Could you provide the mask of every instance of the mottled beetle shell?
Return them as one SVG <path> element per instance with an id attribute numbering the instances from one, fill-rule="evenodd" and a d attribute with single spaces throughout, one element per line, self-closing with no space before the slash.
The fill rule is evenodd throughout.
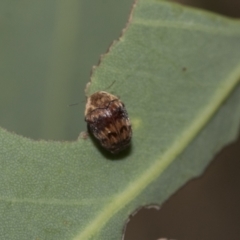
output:
<path id="1" fill-rule="evenodd" d="M 93 94 L 88 98 L 85 111 L 85 120 L 88 125 L 90 130 L 93 134 L 100 142 L 103 147 L 112 153 L 117 153 L 129 146 L 131 140 L 132 134 L 131 124 L 126 110 L 124 105 L 119 98 L 113 95 L 102 91 L 100 91 Z"/>

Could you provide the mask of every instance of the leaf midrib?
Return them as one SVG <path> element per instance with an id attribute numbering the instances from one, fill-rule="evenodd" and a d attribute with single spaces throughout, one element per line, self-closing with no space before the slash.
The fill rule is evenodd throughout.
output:
<path id="1" fill-rule="evenodd" d="M 178 137 L 169 149 L 161 156 L 157 159 L 151 167 L 147 170 L 138 178 L 127 187 L 122 193 L 115 196 L 108 205 L 106 205 L 95 219 L 80 233 L 73 240 L 81 240 L 88 239 L 99 231 L 107 222 L 113 215 L 119 211 L 135 198 L 152 182 L 161 175 L 164 170 L 172 163 L 177 156 L 183 152 L 186 148 L 193 140 L 201 130 L 211 119 L 218 110 L 223 102 L 225 101 L 240 81 L 240 62 L 235 70 L 231 73 L 227 79 L 220 85 L 211 99 L 208 105 L 196 116 L 192 123 L 188 128 L 184 130 L 180 137 Z"/>

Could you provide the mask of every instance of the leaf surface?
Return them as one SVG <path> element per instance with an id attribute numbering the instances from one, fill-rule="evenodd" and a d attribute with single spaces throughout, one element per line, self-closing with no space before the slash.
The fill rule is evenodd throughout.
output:
<path id="1" fill-rule="evenodd" d="M 60 142 L 32 141 L 0 129 L 1 148 L 0 153 L 0 211 L 1 215 L 0 232 L 1 239 L 72 239 L 76 240 L 95 239 L 121 239 L 123 229 L 129 215 L 140 206 L 153 203 L 160 204 L 188 180 L 201 174 L 211 159 L 223 146 L 236 138 L 239 125 L 240 113 L 239 101 L 240 89 L 238 85 L 240 77 L 240 22 L 168 2 L 152 0 L 139 0 L 133 11 L 128 25 L 119 41 L 114 43 L 109 52 L 102 57 L 100 65 L 94 70 L 91 80 L 92 84 L 88 89 L 88 94 L 105 89 L 115 81 L 109 92 L 121 97 L 126 106 L 133 125 L 133 136 L 131 150 L 116 156 L 107 153 L 91 138 L 79 140 L 75 142 Z"/>

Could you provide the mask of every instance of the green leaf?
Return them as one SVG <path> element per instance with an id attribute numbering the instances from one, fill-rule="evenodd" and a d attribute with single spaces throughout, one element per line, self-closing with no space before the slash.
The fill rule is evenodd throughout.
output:
<path id="1" fill-rule="evenodd" d="M 113 94 L 119 95 L 126 105 L 133 127 L 133 136 L 131 150 L 116 156 L 105 152 L 91 138 L 79 140 L 75 142 L 57 142 L 35 141 L 18 136 L 1 129 L 0 134 L 1 147 L 0 154 L 0 213 L 1 239 L 72 239 L 76 240 L 95 239 L 121 239 L 122 231 L 129 215 L 140 206 L 153 203 L 160 204 L 188 180 L 201 174 L 211 159 L 223 146 L 236 138 L 239 125 L 240 113 L 239 101 L 240 89 L 238 85 L 240 77 L 240 22 L 168 2 L 152 0 L 139 0 L 130 18 L 130 22 L 119 41 L 114 43 L 109 52 L 102 57 L 100 65 L 93 72 L 89 94 L 99 90 L 104 90 L 115 81 L 110 90 Z"/>

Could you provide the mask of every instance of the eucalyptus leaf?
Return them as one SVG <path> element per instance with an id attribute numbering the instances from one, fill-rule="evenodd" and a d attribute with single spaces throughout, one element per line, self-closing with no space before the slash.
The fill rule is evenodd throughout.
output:
<path id="1" fill-rule="evenodd" d="M 114 82 L 108 91 L 119 96 L 125 104 L 133 126 L 133 136 L 131 148 L 118 155 L 112 155 L 101 148 L 98 143 L 90 137 L 73 142 L 34 141 L 0 129 L 1 148 L 0 153 L 0 191 L 1 195 L 0 210 L 0 239 L 72 239 L 76 240 L 95 239 L 101 240 L 121 239 L 124 227 L 129 215 L 141 206 L 154 203 L 161 204 L 188 180 L 201 174 L 215 154 L 225 145 L 237 137 L 240 115 L 240 89 L 238 85 L 240 77 L 240 22 L 213 14 L 164 1 L 150 0 L 139 0 L 133 9 L 129 22 L 120 39 L 112 45 L 108 53 L 103 56 L 99 65 L 94 69 L 87 93 L 91 94 L 96 91 L 104 90 Z"/>

